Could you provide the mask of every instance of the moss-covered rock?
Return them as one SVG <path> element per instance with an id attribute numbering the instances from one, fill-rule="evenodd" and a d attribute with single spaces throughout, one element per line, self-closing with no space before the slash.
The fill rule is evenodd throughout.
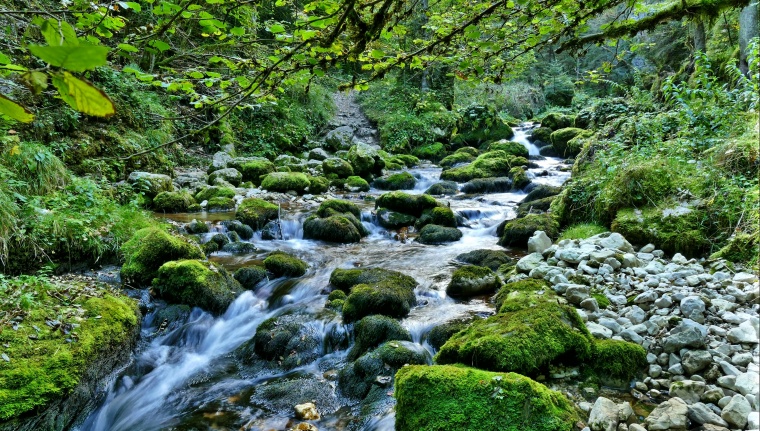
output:
<path id="1" fill-rule="evenodd" d="M 484 267 L 472 265 L 466 265 L 455 270 L 445 292 L 450 296 L 455 297 L 468 297 L 480 295 L 493 292 L 501 286 L 501 280 L 491 269 Z"/>
<path id="2" fill-rule="evenodd" d="M 362 178 L 358 176 L 349 176 L 346 180 L 344 184 L 344 188 L 351 192 L 366 192 L 370 190 L 370 186 L 368 182 Z"/>
<path id="3" fill-rule="evenodd" d="M 463 147 L 459 148 L 452 154 L 467 154 L 473 157 L 477 157 L 480 153 L 480 152 L 477 148 L 468 146 Z"/>
<path id="4" fill-rule="evenodd" d="M 405 154 L 396 154 L 386 160 L 386 169 L 388 169 L 387 165 L 389 162 L 394 163 L 401 165 L 405 167 L 413 167 L 419 165 L 419 159 L 413 155 Z"/>
<path id="5" fill-rule="evenodd" d="M 530 214 L 540 213 L 549 211 L 552 203 L 556 197 L 551 196 L 544 198 L 535 200 L 521 203 L 517 206 L 516 211 L 517 218 L 522 218 Z"/>
<path id="6" fill-rule="evenodd" d="M 262 189 L 275 192 L 287 192 L 292 191 L 302 195 L 311 183 L 308 178 L 304 173 L 298 172 L 274 172 L 267 175 L 263 180 L 261 184 Z"/>
<path id="7" fill-rule="evenodd" d="M 530 308 L 551 301 L 556 301 L 556 293 L 552 290 L 547 282 L 541 279 L 529 278 L 505 284 L 497 293 L 493 299 L 496 310 L 501 313 L 512 312 Z"/>
<path id="8" fill-rule="evenodd" d="M 521 166 L 529 164 L 526 158 L 509 155 L 503 151 L 497 150 L 481 154 L 471 163 L 467 165 L 445 170 L 441 173 L 440 179 L 460 182 L 464 182 L 479 178 L 486 178 L 510 176 L 510 169 Z"/>
<path id="9" fill-rule="evenodd" d="M 547 144 L 551 144 L 551 140 L 550 136 L 552 132 L 552 129 L 548 127 L 540 127 L 533 130 L 529 139 L 534 142 L 538 142 Z"/>
<path id="10" fill-rule="evenodd" d="M 235 194 L 234 189 L 226 187 L 208 186 L 198 192 L 195 197 L 196 201 L 200 202 L 212 199 L 212 198 L 217 197 L 234 198 Z"/>
<path id="11" fill-rule="evenodd" d="M 230 211 L 235 209 L 235 202 L 233 199 L 225 197 L 213 197 L 207 201 L 206 210 L 211 212 L 220 211 Z"/>
<path id="12" fill-rule="evenodd" d="M 528 149 L 520 143 L 512 141 L 504 140 L 500 140 L 490 143 L 488 146 L 488 151 L 492 151 L 499 150 L 506 152 L 508 154 L 515 156 L 523 157 L 527 159 L 529 155 Z"/>
<path id="13" fill-rule="evenodd" d="M 234 168 L 225 168 L 223 169 L 217 170 L 211 173 L 208 180 L 211 185 L 217 184 L 217 182 L 221 181 L 237 186 L 241 183 L 243 178 L 241 172 Z"/>
<path id="14" fill-rule="evenodd" d="M 326 177 L 322 176 L 312 176 L 307 176 L 310 184 L 307 190 L 311 194 L 321 194 L 326 192 L 329 190 L 330 182 Z"/>
<path id="15" fill-rule="evenodd" d="M 520 166 L 515 166 L 510 169 L 508 176 L 512 181 L 513 189 L 518 190 L 522 190 L 530 184 L 530 180 L 524 168 Z"/>
<path id="16" fill-rule="evenodd" d="M 322 166 L 324 174 L 327 175 L 333 174 L 339 178 L 347 178 L 354 175 L 354 171 L 350 163 L 345 160 L 335 157 L 325 159 L 322 163 Z"/>
<path id="17" fill-rule="evenodd" d="M 335 213 L 349 213 L 357 218 L 361 218 L 361 212 L 356 204 L 347 200 L 335 199 L 330 199 L 321 203 L 317 211 L 317 215 L 321 217 L 327 217 Z"/>
<path id="18" fill-rule="evenodd" d="M 249 226 L 245 224 L 238 220 L 229 220 L 221 223 L 230 231 L 237 233 L 242 240 L 248 240 L 252 238 L 254 233 L 253 229 Z"/>
<path id="19" fill-rule="evenodd" d="M 430 186 L 424 193 L 430 195 L 446 195 L 444 196 L 456 195 L 458 192 L 458 184 L 453 181 L 441 181 Z"/>
<path id="20" fill-rule="evenodd" d="M 466 367 L 440 366 L 408 366 L 400 369 L 396 375 L 396 422 L 395 427 L 397 431 L 469 430 L 488 431 L 567 431 L 573 429 L 580 419 L 571 402 L 561 393 L 553 391 L 526 377 L 513 373 L 493 373 Z"/>
<path id="21" fill-rule="evenodd" d="M 595 340 L 593 348 L 592 358 L 588 363 L 590 370 L 603 380 L 617 380 L 628 383 L 647 365 L 646 352 L 640 345 L 624 341 L 608 339 L 610 340 Z"/>
<path id="22" fill-rule="evenodd" d="M 414 291 L 407 284 L 397 283 L 390 279 L 368 284 L 359 284 L 352 287 L 350 293 L 345 301 L 343 309 L 343 320 L 348 324 L 369 315 L 376 314 L 397 318 L 405 317 L 416 303 Z"/>
<path id="23" fill-rule="evenodd" d="M 323 202 L 320 206 L 315 214 L 306 219 L 303 226 L 304 232 L 304 238 L 311 239 L 317 239 L 325 241 L 343 243 L 350 243 L 359 242 L 362 237 L 368 235 L 368 231 L 364 227 L 359 219 L 361 213 L 358 207 L 354 203 L 344 200 L 332 199 Z"/>
<path id="24" fill-rule="evenodd" d="M 190 234 L 200 234 L 209 232 L 209 227 L 204 221 L 194 220 L 189 223 L 185 225 L 185 230 Z"/>
<path id="25" fill-rule="evenodd" d="M 583 129 L 568 127 L 569 128 L 564 128 L 554 131 L 551 135 L 551 142 L 554 149 L 561 157 L 574 157 L 580 152 L 580 148 L 576 148 L 576 146 L 569 146 L 568 142 L 585 132 Z"/>
<path id="26" fill-rule="evenodd" d="M 393 211 L 411 215 L 415 217 L 420 217 L 425 210 L 431 209 L 442 205 L 429 195 L 412 195 L 399 191 L 393 191 L 382 195 L 378 197 L 375 204 L 375 208 L 386 208 Z"/>
<path id="27" fill-rule="evenodd" d="M 432 224 L 446 227 L 457 228 L 457 221 L 456 216 L 450 208 L 446 207 L 438 207 L 424 211 L 421 217 L 416 221 L 415 226 L 416 230 L 421 230 L 425 225 Z"/>
<path id="28" fill-rule="evenodd" d="M 427 352 L 421 345 L 406 341 L 389 341 L 382 344 L 376 349 L 363 355 L 340 371 L 338 377 L 338 385 L 343 395 L 356 399 L 362 399 L 366 397 L 378 377 L 387 377 L 391 384 L 397 370 L 408 364 L 427 364 L 429 357 Z"/>
<path id="29" fill-rule="evenodd" d="M 372 186 L 382 190 L 408 190 L 414 188 L 417 180 L 413 175 L 408 172 L 403 172 L 401 173 L 397 173 L 375 179 Z"/>
<path id="30" fill-rule="evenodd" d="M 457 125 L 457 133 L 452 140 L 455 144 L 463 144 L 477 146 L 485 142 L 504 139 L 510 139 L 514 134 L 510 126 L 505 123 L 499 116 L 495 109 L 489 106 L 473 105 L 460 110 L 460 119 Z"/>
<path id="31" fill-rule="evenodd" d="M 153 227 L 139 230 L 123 245 L 121 249 L 125 262 L 121 269 L 121 278 L 128 283 L 138 286 L 148 285 L 157 274 L 159 267 L 169 261 L 181 259 L 202 259 L 204 254 L 197 244 L 192 243 L 184 238 L 170 234 L 162 229 Z"/>
<path id="32" fill-rule="evenodd" d="M 530 191 L 520 203 L 525 203 L 541 199 L 558 195 L 561 191 L 561 187 L 540 184 L 534 187 Z"/>
<path id="33" fill-rule="evenodd" d="M 428 334 L 426 340 L 435 350 L 439 350 L 442 345 L 452 336 L 467 327 L 471 323 L 473 319 L 460 320 L 456 320 L 435 326 Z"/>
<path id="34" fill-rule="evenodd" d="M 378 346 L 384 342 L 396 340 L 403 341 L 412 341 L 410 333 L 396 320 L 383 315 L 371 315 L 363 318 L 354 325 L 355 343 L 349 352 L 347 358 L 350 361 L 354 361 L 368 351 Z M 342 292 L 340 289 L 335 292 Z M 343 298 L 339 299 L 345 299 L 345 293 Z"/>
<path id="35" fill-rule="evenodd" d="M 274 251 L 263 261 L 264 265 L 266 269 L 276 277 L 299 277 L 305 274 L 308 267 L 307 263 L 295 256 L 285 252 L 279 251 Z"/>
<path id="36" fill-rule="evenodd" d="M 222 314 L 242 291 L 241 285 L 225 270 L 210 263 L 197 260 L 180 260 L 165 263 L 158 270 L 157 275 L 152 284 L 159 296 L 171 302 L 192 306 L 196 306 L 216 314 Z"/>
<path id="37" fill-rule="evenodd" d="M 130 174 L 127 181 L 132 187 L 136 193 L 141 193 L 147 197 L 152 198 L 162 192 L 173 191 L 174 187 L 171 178 L 167 175 L 136 171 Z"/>
<path id="38" fill-rule="evenodd" d="M 352 286 L 360 284 L 371 284 L 380 282 L 386 280 L 390 281 L 394 284 L 402 286 L 412 290 L 417 286 L 417 282 L 411 277 L 400 272 L 381 268 L 370 268 L 344 269 L 338 268 L 331 273 L 330 280 L 330 284 L 337 289 L 348 293 Z"/>
<path id="39" fill-rule="evenodd" d="M 455 260 L 469 264 L 489 268 L 495 272 L 501 265 L 514 263 L 514 259 L 510 258 L 504 251 L 498 250 L 480 249 L 458 255 Z"/>
<path id="40" fill-rule="evenodd" d="M 186 212 L 191 205 L 195 203 L 194 198 L 186 191 L 181 191 L 177 192 L 162 192 L 153 197 L 152 206 L 155 211 L 166 212 L 171 213 Z"/>
<path id="41" fill-rule="evenodd" d="M 522 218 L 510 220 L 505 223 L 499 244 L 503 246 L 512 246 L 516 247 L 527 248 L 528 239 L 532 236 L 535 231 L 542 230 L 551 238 L 556 238 L 558 234 L 559 228 L 558 222 L 549 214 L 530 214 Z"/>
<path id="42" fill-rule="evenodd" d="M 538 375 L 548 365 L 581 363 L 592 356 L 592 338 L 574 308 L 553 303 L 547 302 L 528 309 L 500 314 L 475 322 L 466 329 L 456 334 L 446 342 L 436 356 L 437 363 L 444 364 L 460 363 L 471 364 L 480 368 L 495 371 L 511 371 L 530 376 Z"/>
<path id="43" fill-rule="evenodd" d="M 385 162 L 375 149 L 368 145 L 363 143 L 358 143 L 351 147 L 347 155 L 347 159 L 353 168 L 355 174 L 363 178 L 367 179 L 373 176 L 382 174 L 382 170 L 385 166 Z"/>
<path id="44" fill-rule="evenodd" d="M 434 162 L 434 163 L 440 160 L 446 155 L 446 151 L 444 145 L 439 143 L 432 144 L 416 148 L 412 151 L 415 156 L 421 159 L 428 160 Z"/>
<path id="45" fill-rule="evenodd" d="M 236 219 L 248 226 L 255 231 L 261 229 L 268 221 L 277 219 L 279 215 L 279 207 L 272 203 L 256 198 L 248 198 L 243 200 L 237 209 L 236 214 Z"/>
<path id="46" fill-rule="evenodd" d="M 338 312 L 342 312 L 343 306 L 347 297 L 346 293 L 341 290 L 334 290 L 330 292 L 330 293 L 325 304 L 325 308 L 331 309 Z"/>
<path id="47" fill-rule="evenodd" d="M 251 266 L 247 267 L 243 267 L 236 270 L 233 276 L 241 285 L 245 289 L 250 290 L 254 290 L 257 285 L 261 282 L 268 279 L 267 271 L 263 267 L 257 266 Z"/>
<path id="48" fill-rule="evenodd" d="M 379 208 L 376 212 L 378 223 L 381 226 L 387 229 L 398 229 L 400 228 L 414 225 L 417 220 L 417 217 L 383 208 Z"/>
<path id="49" fill-rule="evenodd" d="M 698 256 L 708 250 L 711 244 L 706 227 L 708 217 L 705 211 L 675 203 L 673 207 L 662 207 L 658 208 L 646 207 L 639 209 L 625 209 L 618 211 L 610 229 L 622 235 L 633 244 L 643 245 L 651 243 L 656 245 L 669 254 L 679 252 L 689 257 Z"/>
<path id="50" fill-rule="evenodd" d="M 469 163 L 475 160 L 477 156 L 477 149 L 474 155 L 469 152 L 456 152 L 443 158 L 439 163 L 440 166 L 444 168 L 450 168 L 460 164 Z M 470 147 L 464 147 L 467 148 L 472 148 Z"/>
<path id="51" fill-rule="evenodd" d="M 257 249 L 253 243 L 241 241 L 232 241 L 222 246 L 220 250 L 223 252 L 233 254 L 249 254 L 254 253 Z"/>
<path id="52" fill-rule="evenodd" d="M 756 235 L 745 233 L 737 233 L 730 238 L 725 246 L 710 256 L 711 259 L 725 259 L 732 262 L 739 263 L 745 263 L 749 266 L 757 265 L 760 254 L 760 238 Z"/>
<path id="53" fill-rule="evenodd" d="M 462 192 L 470 194 L 481 193 L 496 193 L 507 192 L 511 190 L 513 186 L 512 179 L 505 177 L 499 177 L 497 178 L 481 178 L 470 180 L 462 186 Z"/>
<path id="54" fill-rule="evenodd" d="M 319 357 L 322 349 L 322 337 L 315 327 L 309 324 L 313 321 L 313 316 L 302 314 L 284 314 L 266 320 L 259 325 L 253 338 L 239 347 L 235 352 L 235 356 L 239 358 L 243 363 L 251 363 L 259 358 L 269 361 L 286 370 L 310 363 Z"/>
<path id="55" fill-rule="evenodd" d="M 547 113 L 541 121 L 541 126 L 557 131 L 555 130 L 571 127 L 574 125 L 575 116 L 567 115 L 559 113 Z"/>
<path id="56" fill-rule="evenodd" d="M 241 163 L 238 169 L 240 172 L 242 177 L 242 181 L 247 182 L 249 181 L 258 187 L 261 184 L 263 176 L 275 172 L 276 169 L 274 164 L 268 160 L 264 159 L 252 160 Z"/>
<path id="57" fill-rule="evenodd" d="M 423 244 L 434 245 L 447 243 L 457 241 L 462 238 L 462 233 L 459 229 L 451 227 L 446 227 L 433 224 L 428 224 L 420 230 L 417 241 Z"/>

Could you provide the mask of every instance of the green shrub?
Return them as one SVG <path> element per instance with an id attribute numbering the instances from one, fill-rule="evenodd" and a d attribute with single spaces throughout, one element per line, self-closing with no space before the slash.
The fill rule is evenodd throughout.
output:
<path id="1" fill-rule="evenodd" d="M 464 144 L 477 146 L 485 142 L 490 141 L 511 138 L 514 134 L 510 126 L 503 121 L 493 107 L 477 105 L 473 105 L 459 110 L 459 120 L 457 124 L 457 134 L 453 138 L 453 142 L 457 144 Z"/>

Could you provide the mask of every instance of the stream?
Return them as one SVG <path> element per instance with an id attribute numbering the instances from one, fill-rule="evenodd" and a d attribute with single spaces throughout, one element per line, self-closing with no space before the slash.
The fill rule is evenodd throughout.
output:
<path id="1" fill-rule="evenodd" d="M 335 268 L 378 267 L 400 271 L 415 278 L 420 283 L 415 292 L 419 303 L 401 323 L 412 335 L 412 339 L 433 354 L 433 350 L 425 341 L 426 334 L 436 325 L 466 316 L 491 314 L 494 310 L 485 297 L 456 301 L 444 293 L 456 264 L 456 255 L 478 249 L 499 249 L 495 229 L 502 220 L 515 217 L 515 207 L 526 193 L 512 192 L 483 195 L 462 195 L 441 199 L 465 219 L 469 227 L 462 227 L 462 240 L 444 245 L 424 245 L 411 241 L 402 244 L 373 222 L 373 203 L 357 199 L 357 194 L 347 194 L 343 197 L 357 203 L 363 211 L 362 220 L 371 233 L 359 243 L 343 245 L 303 239 L 301 224 L 309 213 L 293 205 L 282 213 L 283 240 L 262 241 L 258 235 L 251 239 L 259 250 L 249 255 L 213 254 L 210 259 L 230 270 L 261 260 L 272 250 L 281 250 L 298 255 L 310 265 L 307 275 L 294 279 L 275 279 L 239 296 L 223 315 L 216 317 L 196 308 L 180 323 L 163 332 L 158 331 L 157 307 L 148 312 L 143 321 L 141 340 L 130 364 L 114 376 L 103 402 L 76 429 L 80 431 L 121 431 L 241 429 L 246 430 L 284 430 L 293 425 L 291 396 L 281 400 L 263 393 L 274 384 L 289 381 L 297 384 L 281 387 L 279 391 L 311 393 L 312 386 L 329 395 L 314 400 L 323 417 L 313 423 L 320 430 L 350 429 L 349 422 L 358 415 L 356 401 L 345 400 L 336 395 L 336 382 L 329 376 L 345 364 L 350 331 L 340 320 L 340 315 L 324 311 L 330 275 Z M 293 311 L 310 315 L 311 330 L 324 340 L 320 358 L 287 371 L 274 372 L 270 369 L 249 369 L 239 366 L 231 352 L 253 337 L 259 324 L 269 318 Z M 570 176 L 559 159 L 533 160 L 536 166 L 528 171 L 533 183 L 560 185 Z M 407 170 L 418 178 L 417 186 L 408 193 L 421 193 L 438 180 L 441 168 L 430 164 Z M 364 421 L 359 430 L 394 430 L 392 406 Z M 538 150 L 526 140 L 526 129 L 517 127 L 515 139 L 535 154 Z M 337 349 L 329 340 L 343 337 L 347 341 Z M 212 214 L 211 221 L 229 218 L 229 214 Z M 373 188 L 368 194 L 376 197 L 384 192 Z M 524 251 L 507 250 L 511 255 L 520 256 Z"/>

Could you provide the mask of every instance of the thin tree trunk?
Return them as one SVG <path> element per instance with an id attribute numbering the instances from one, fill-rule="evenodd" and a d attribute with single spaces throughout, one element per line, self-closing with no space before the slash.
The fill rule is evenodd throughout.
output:
<path id="1" fill-rule="evenodd" d="M 701 18 L 697 17 L 694 22 L 694 51 L 699 52 L 706 53 L 706 36 L 704 24 Z"/>
<path id="2" fill-rule="evenodd" d="M 427 66 L 422 70 L 421 87 L 421 91 L 426 92 L 430 90 L 429 75 L 429 66 Z M 422 26 L 426 25 L 427 23 L 428 0 L 422 0 L 422 9 L 423 7 L 422 16 Z M 425 37 L 427 32 L 423 30 L 423 34 Z"/>
<path id="3" fill-rule="evenodd" d="M 758 17 L 759 1 L 755 1 L 742 9 L 739 16 L 739 25 L 740 23 L 739 34 L 740 60 L 739 64 L 740 70 L 746 75 L 749 73 L 747 60 L 748 52 L 747 52 L 749 42 L 754 38 L 758 37 L 759 30 L 758 28 L 759 24 Z"/>

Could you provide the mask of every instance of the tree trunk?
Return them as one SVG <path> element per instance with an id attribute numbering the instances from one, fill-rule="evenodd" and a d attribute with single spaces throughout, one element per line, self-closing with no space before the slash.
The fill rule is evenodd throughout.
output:
<path id="1" fill-rule="evenodd" d="M 749 73 L 747 60 L 748 52 L 747 53 L 749 41 L 754 38 L 758 37 L 759 29 L 758 15 L 759 3 L 758 1 L 754 1 L 740 11 L 739 22 L 740 25 L 739 34 L 740 60 L 739 64 L 740 70 L 746 75 Z"/>
<path id="2" fill-rule="evenodd" d="M 699 52 L 706 53 L 706 37 L 704 24 L 701 18 L 697 17 L 694 22 L 694 49 L 695 53 Z"/>
<path id="3" fill-rule="evenodd" d="M 422 72 L 421 85 L 421 91 L 426 92 L 430 90 L 429 75 L 429 66 L 425 66 Z M 428 10 L 428 0 L 422 0 L 422 26 L 426 25 L 428 20 L 426 14 Z M 423 31 L 423 35 L 427 38 L 427 31 Z"/>

